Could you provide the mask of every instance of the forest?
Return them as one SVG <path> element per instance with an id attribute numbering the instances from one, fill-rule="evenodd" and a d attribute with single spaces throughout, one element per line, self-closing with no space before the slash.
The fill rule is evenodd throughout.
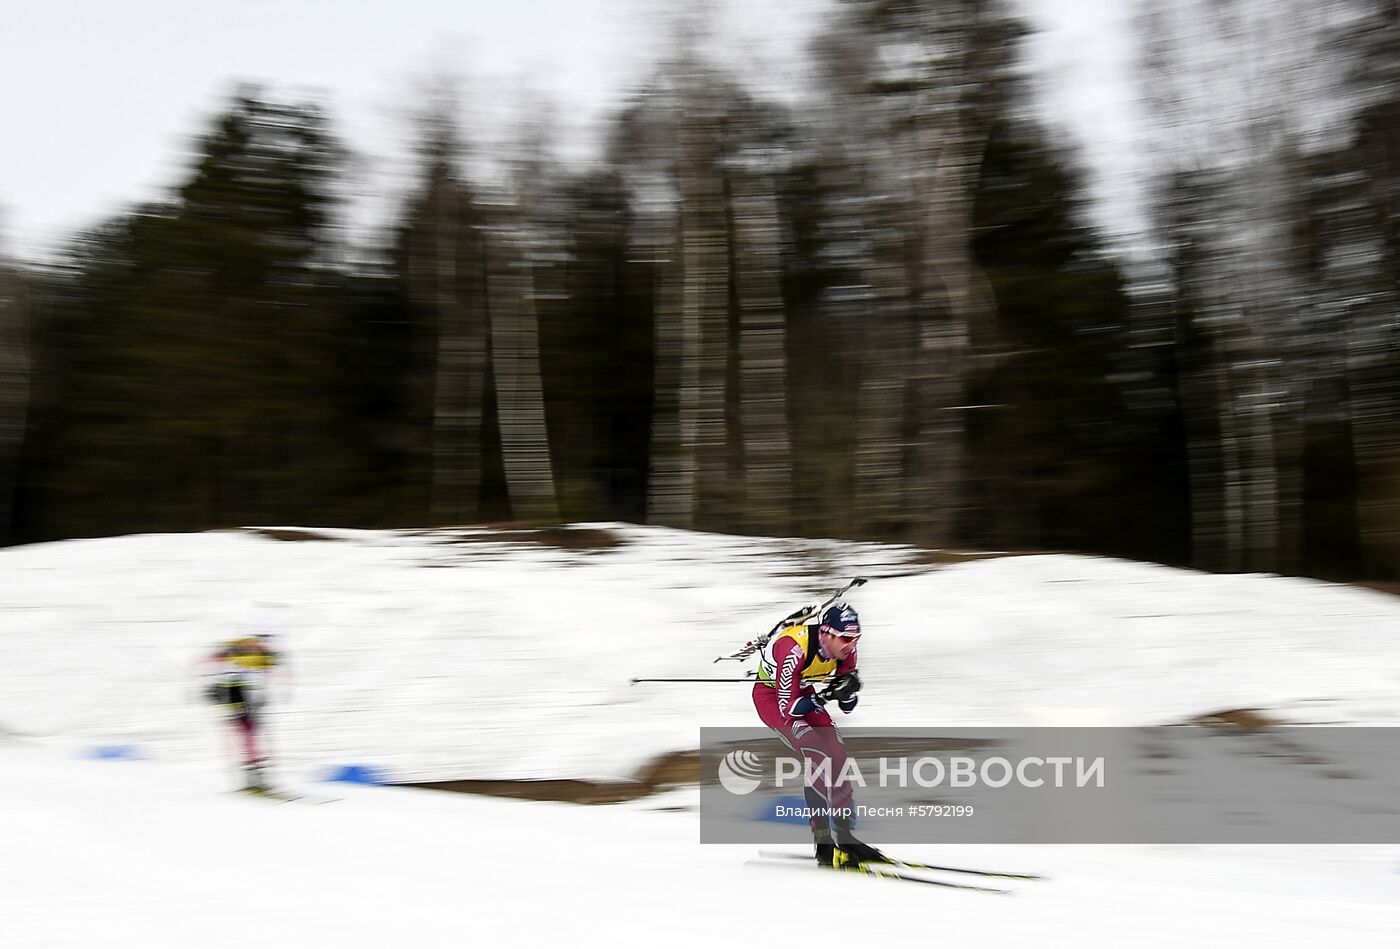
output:
<path id="1" fill-rule="evenodd" d="M 682 31 L 608 124 L 602 161 L 573 165 L 556 157 L 548 108 L 516 116 L 509 139 L 486 152 L 460 114 L 467 90 L 446 82 L 403 108 L 415 114 L 417 168 L 388 243 L 372 246 L 348 238 L 339 210 L 353 163 L 328 104 L 236 83 L 163 201 L 129 208 L 70 240 L 58 261 L 0 260 L 0 544 L 252 525 L 407 527 L 485 523 L 536 525 L 617 520 L 732 533 L 881 540 L 937 549 L 1079 551 L 1225 571 L 1400 580 L 1400 5 L 1392 0 L 1193 0 L 1148 6 L 1137 24 L 1142 103 L 1153 121 L 1150 241 L 1124 249 L 1092 226 L 1083 157 L 1038 117 L 1021 59 L 1029 31 L 1006 3 L 986 0 L 851 0 L 825 25 L 811 53 L 812 86 L 801 108 L 760 97 Z"/>

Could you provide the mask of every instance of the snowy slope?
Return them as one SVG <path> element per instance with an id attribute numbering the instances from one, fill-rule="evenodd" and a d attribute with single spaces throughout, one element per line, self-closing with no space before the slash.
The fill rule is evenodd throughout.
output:
<path id="1" fill-rule="evenodd" d="M 1010 898 L 816 872 L 805 866 L 758 865 L 747 846 L 698 846 L 694 813 L 660 810 L 677 799 L 596 807 L 518 802 L 409 789 L 354 787 L 326 806 L 284 805 L 221 794 L 216 774 L 154 762 L 79 760 L 30 743 L 0 742 L 0 944 L 9 949 L 83 949 L 96 945 L 141 949 L 283 949 L 435 946 L 755 946 L 795 940 L 842 938 L 864 947 L 943 945 L 960 947 L 1239 947 L 1392 947 L 1400 930 L 1400 882 L 1393 848 L 942 847 L 925 853 L 942 861 L 1039 870 L 1052 879 L 1024 885 Z"/>
<path id="2" fill-rule="evenodd" d="M 1152 724 L 1225 708 L 1256 707 L 1298 722 L 1400 724 L 1400 599 L 1358 589 L 1273 576 L 1215 576 L 1151 565 L 1066 555 L 1001 558 L 930 568 L 909 548 L 816 541 L 740 538 L 620 525 L 588 525 L 617 539 L 616 545 L 569 550 L 477 532 L 314 531 L 325 540 L 276 540 L 251 532 L 157 535 L 66 542 L 0 550 L 0 729 L 71 746 L 125 742 L 162 761 L 213 764 L 223 756 L 217 717 L 197 701 L 193 663 L 209 645 L 227 634 L 271 624 L 281 632 L 294 667 L 291 687 L 277 707 L 273 729 L 284 768 L 302 776 L 347 761 L 375 764 L 399 779 L 626 777 L 656 754 L 696 746 L 699 726 L 754 723 L 746 685 L 629 685 L 631 677 L 735 675 L 740 666 L 710 661 L 856 573 L 880 577 L 852 595 L 867 631 L 860 650 L 867 694 L 850 725 Z"/>
<path id="3" fill-rule="evenodd" d="M 745 946 L 821 936 L 823 930 L 770 905 L 787 897 L 834 910 L 828 936 L 864 946 L 1287 947 L 1388 947 L 1400 943 L 1400 856 L 1394 847 L 941 846 L 899 848 L 904 857 L 1039 871 L 1052 879 L 1020 885 L 1011 899 L 759 864 L 751 846 L 698 846 L 694 790 L 599 807 L 509 801 L 407 789 L 311 784 L 324 766 L 364 761 L 404 778 L 624 777 L 653 754 L 695 746 L 699 726 L 752 723 L 745 685 L 630 686 L 631 676 L 735 674 L 709 661 L 855 573 L 881 577 L 860 590 L 866 694 L 853 725 L 1151 723 L 1249 705 L 1293 721 L 1395 724 L 1400 717 L 1400 600 L 1359 590 L 1281 577 L 1219 577 L 1092 557 L 1012 557 L 931 568 L 911 549 L 808 541 L 758 540 L 599 524 L 620 543 L 573 550 L 467 532 L 315 531 L 323 540 L 277 540 L 247 531 L 78 541 L 0 551 L 0 942 L 4 949 L 406 947 L 468 942 L 482 945 Z M 282 780 L 342 798 L 329 804 L 280 804 L 231 795 L 217 716 L 195 701 L 194 660 L 220 636 L 275 624 L 294 660 L 295 678 L 273 722 Z M 91 760 L 83 750 L 111 743 L 136 745 L 147 760 Z"/>

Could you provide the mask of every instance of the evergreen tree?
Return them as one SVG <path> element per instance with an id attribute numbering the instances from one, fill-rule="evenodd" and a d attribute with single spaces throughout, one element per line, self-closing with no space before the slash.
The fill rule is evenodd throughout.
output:
<path id="1" fill-rule="evenodd" d="M 975 493 L 973 537 L 990 546 L 1096 550 L 1162 558 L 1173 550 L 1160 534 L 1165 524 L 1144 523 L 1144 513 L 1167 509 L 1179 487 L 1168 470 L 1151 471 L 1139 460 L 1164 433 L 1132 415 L 1123 372 L 1130 314 L 1123 279 L 1084 218 L 1083 191 L 1040 128 L 1026 121 L 1006 121 L 991 134 L 976 193 L 974 254 L 995 292 L 1002 347 L 991 370 L 979 377 L 972 390 L 971 435 Z M 1126 503 L 1129 498 L 1153 500 L 1146 506 Z"/>
<path id="2" fill-rule="evenodd" d="M 559 297 L 540 302 L 541 358 L 546 405 L 564 520 L 613 519 L 644 521 L 653 393 L 653 312 L 655 265 L 636 251 L 634 213 L 619 170 L 616 166 L 579 175 L 562 183 L 560 199 L 568 219 L 566 243 L 563 249 L 564 290 Z"/>
<path id="3" fill-rule="evenodd" d="M 48 476 L 61 508 L 61 532 L 83 534 L 297 521 L 345 521 L 355 509 L 347 490 L 352 462 L 345 445 L 346 407 L 335 400 L 337 314 L 333 304 L 333 184 L 344 158 L 317 106 L 268 102 L 252 89 L 240 91 L 199 143 L 193 173 L 170 204 L 141 208 L 82 240 L 69 261 L 71 287 L 62 304 L 83 312 L 60 322 L 74 332 L 53 341 L 68 348 L 69 382 Z"/>

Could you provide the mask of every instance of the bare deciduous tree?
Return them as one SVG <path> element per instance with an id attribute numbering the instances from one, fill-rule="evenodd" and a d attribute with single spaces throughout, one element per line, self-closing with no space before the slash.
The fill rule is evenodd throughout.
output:
<path id="1" fill-rule="evenodd" d="M 501 194 L 492 210 L 494 225 L 489 229 L 487 242 L 491 356 L 496 393 L 506 481 L 514 516 L 532 521 L 554 523 L 559 520 L 541 377 L 536 273 L 546 271 L 551 250 L 564 242 L 556 229 L 551 229 L 545 205 L 551 193 L 542 106 L 528 110 L 534 119 L 523 128 L 513 161 L 511 194 Z"/>
<path id="2" fill-rule="evenodd" d="M 432 312 L 436 327 L 436 352 L 432 387 L 431 478 L 430 511 L 435 523 L 467 523 L 478 519 L 481 459 L 481 427 L 487 340 L 485 260 L 472 197 L 456 169 L 456 133 L 445 115 L 429 133 L 425 190 L 411 219 L 407 235 L 406 262 L 410 291 L 421 306 Z"/>
<path id="3" fill-rule="evenodd" d="M 834 114 L 830 123 L 847 142 L 855 179 L 865 187 L 866 275 L 870 304 L 865 318 L 854 503 L 862 533 L 885 536 L 895 532 L 929 545 L 947 544 L 956 537 L 964 511 L 967 479 L 965 401 L 976 346 L 991 346 L 995 304 L 972 258 L 972 201 L 987 135 L 982 113 L 1007 67 L 1009 35 L 1002 5 L 955 0 L 926 3 L 858 2 L 852 2 L 823 45 L 824 70 L 833 92 Z"/>
<path id="4" fill-rule="evenodd" d="M 1306 187 L 1305 155 L 1333 143 L 1347 119 L 1338 98 L 1343 72 L 1340 62 L 1320 53 L 1333 5 L 1290 0 L 1193 1 L 1150 7 L 1141 24 L 1150 39 L 1145 60 L 1148 87 L 1162 126 L 1162 154 L 1169 181 L 1206 183 L 1209 201 L 1164 192 L 1161 202 L 1193 201 L 1184 214 L 1164 208 L 1168 242 L 1185 240 L 1194 246 L 1189 273 L 1178 269 L 1197 333 L 1210 340 L 1213 398 L 1185 401 L 1188 410 L 1209 408 L 1215 417 L 1191 421 L 1194 558 L 1203 565 L 1224 569 L 1297 569 L 1301 543 L 1302 455 L 1301 407 L 1312 380 L 1304 374 L 1310 363 L 1300 357 L 1305 338 L 1303 314 L 1315 306 L 1295 252 L 1296 195 Z M 1190 228 L 1190 234 L 1169 231 L 1172 219 Z M 1219 443 L 1206 445 L 1208 431 Z"/>
<path id="5" fill-rule="evenodd" d="M 791 441 L 788 430 L 785 317 L 780 280 L 780 241 L 778 213 L 771 180 L 765 175 L 740 169 L 735 176 L 733 207 L 735 238 L 736 280 L 740 310 L 740 405 L 744 463 L 744 510 L 749 528 L 774 535 L 786 531 L 791 521 Z"/>

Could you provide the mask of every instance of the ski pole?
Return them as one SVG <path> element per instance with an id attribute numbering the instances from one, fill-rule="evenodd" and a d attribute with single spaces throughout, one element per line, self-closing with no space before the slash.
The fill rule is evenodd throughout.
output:
<path id="1" fill-rule="evenodd" d="M 759 681 L 755 676 L 744 678 L 634 678 L 630 680 L 632 684 L 645 683 L 753 683 Z M 803 680 L 808 683 L 829 682 L 833 679 L 827 676 L 826 678 Z"/>
<path id="2" fill-rule="evenodd" d="M 737 683 L 746 682 L 751 683 L 757 680 L 753 678 L 631 678 L 631 684 L 646 683 Z"/>

